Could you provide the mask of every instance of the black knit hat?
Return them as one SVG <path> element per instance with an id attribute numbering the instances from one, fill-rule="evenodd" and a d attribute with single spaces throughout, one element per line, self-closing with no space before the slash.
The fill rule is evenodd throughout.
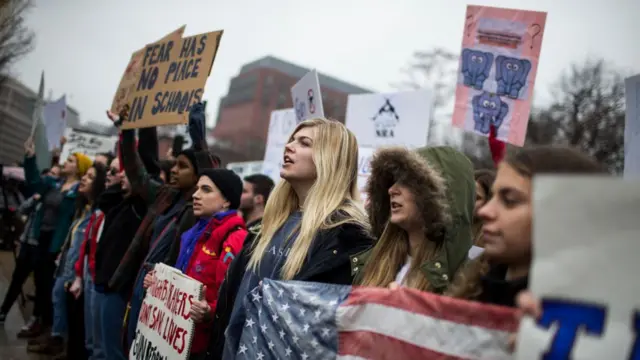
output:
<path id="1" fill-rule="evenodd" d="M 234 172 L 230 170 L 222 168 L 218 168 L 216 169 L 204 169 L 200 172 L 200 176 L 207 176 L 217 187 L 225 198 L 230 204 L 230 210 L 236 210 L 239 208 L 243 187 L 242 179 Z"/>
<path id="2" fill-rule="evenodd" d="M 194 173 L 198 175 L 199 171 L 197 164 L 195 152 L 196 151 L 191 148 L 187 148 L 189 149 L 184 149 L 178 153 L 178 156 L 183 155 L 187 157 L 194 169 Z"/>

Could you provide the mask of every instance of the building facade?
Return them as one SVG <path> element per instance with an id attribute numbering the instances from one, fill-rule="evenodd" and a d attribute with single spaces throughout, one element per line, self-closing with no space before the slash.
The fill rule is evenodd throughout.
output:
<path id="1" fill-rule="evenodd" d="M 32 124 L 32 119 L 37 93 L 27 87 L 15 79 L 8 77 L 0 84 L 0 163 L 9 165 L 23 161 L 24 151 L 24 143 L 29 136 Z M 71 127 L 77 126 L 80 122 L 78 112 L 67 105 L 67 125 Z"/>
<path id="2" fill-rule="evenodd" d="M 238 75 L 231 79 L 228 93 L 220 101 L 216 124 L 212 134 L 215 139 L 214 150 L 227 162 L 262 160 L 263 158 L 271 111 L 292 107 L 291 87 L 310 70 L 306 68 L 272 57 L 268 56 L 242 66 Z M 371 91 L 323 74 L 318 73 L 322 94 L 323 106 L 326 117 L 338 120 L 344 123 L 348 94 L 370 93 Z"/>

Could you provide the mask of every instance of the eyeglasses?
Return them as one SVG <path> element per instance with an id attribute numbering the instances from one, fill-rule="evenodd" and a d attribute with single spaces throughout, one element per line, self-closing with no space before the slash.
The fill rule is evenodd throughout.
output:
<path id="1" fill-rule="evenodd" d="M 112 176 L 115 176 L 120 172 L 119 169 L 115 168 L 111 167 L 113 168 L 110 168 L 108 174 Z"/>

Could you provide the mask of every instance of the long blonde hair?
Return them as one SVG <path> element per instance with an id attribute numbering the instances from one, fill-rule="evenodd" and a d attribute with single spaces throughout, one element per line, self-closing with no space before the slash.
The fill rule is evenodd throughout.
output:
<path id="1" fill-rule="evenodd" d="M 388 222 L 385 227 L 382 234 L 376 243 L 367 262 L 363 271 L 362 279 L 359 283 L 360 285 L 374 287 L 385 287 L 395 280 L 397 272 L 406 262 L 407 256 L 410 252 L 409 240 L 407 231 L 392 223 Z M 437 249 L 440 244 L 432 239 L 426 239 L 426 241 L 420 242 L 412 258 L 411 264 L 405 278 L 404 283 L 405 286 L 423 291 L 430 291 L 430 284 L 427 278 L 422 272 L 421 267 L 425 261 L 432 259 L 435 255 Z"/>
<path id="2" fill-rule="evenodd" d="M 283 180 L 278 183 L 267 201 L 262 222 L 262 226 L 247 268 L 256 271 L 274 234 L 278 231 L 292 213 L 303 207 L 303 214 L 297 237 L 282 269 L 281 275 L 284 280 L 292 280 L 302 267 L 317 231 L 333 228 L 345 223 L 352 223 L 360 226 L 369 231 L 368 221 L 360 203 L 359 191 L 357 185 L 358 157 L 358 145 L 355 136 L 342 124 L 336 121 L 319 118 L 302 121 L 294 130 L 290 139 L 302 128 L 315 128 L 315 136 L 312 147 L 312 157 L 315 165 L 317 176 L 308 193 L 304 204 L 300 204 L 297 195 L 289 182 Z M 341 216 L 333 216 L 338 211 Z"/>

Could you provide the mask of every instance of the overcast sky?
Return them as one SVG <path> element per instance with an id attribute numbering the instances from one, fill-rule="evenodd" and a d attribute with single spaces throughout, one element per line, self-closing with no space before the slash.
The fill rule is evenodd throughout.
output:
<path id="1" fill-rule="evenodd" d="M 241 65 L 267 55 L 272 55 L 380 92 L 393 91 L 392 83 L 402 80 L 401 68 L 406 65 L 414 51 L 440 47 L 456 52 L 460 51 L 467 2 L 459 0 L 327 0 L 318 1 L 280 0 L 265 1 L 261 0 L 145 0 L 125 1 L 35 0 L 36 6 L 28 15 L 27 25 L 36 32 L 37 42 L 35 50 L 13 68 L 13 73 L 28 86 L 37 91 L 41 71 L 45 70 L 46 96 L 52 90 L 54 99 L 66 93 L 69 105 L 77 109 L 83 121 L 105 121 L 104 112 L 110 106 L 114 93 L 132 52 L 186 23 L 188 35 L 221 29 L 225 31 L 213 69 L 205 90 L 205 99 L 209 100 L 209 112 L 215 120 L 219 98 L 226 93 L 231 77 L 237 74 Z M 548 12 L 540 63 L 536 84 L 536 101 L 544 101 L 546 91 L 565 67 L 574 62 L 579 62 L 588 57 L 603 57 L 634 73 L 640 73 L 640 0 L 478 0 L 469 4 L 517 8 Z"/>

